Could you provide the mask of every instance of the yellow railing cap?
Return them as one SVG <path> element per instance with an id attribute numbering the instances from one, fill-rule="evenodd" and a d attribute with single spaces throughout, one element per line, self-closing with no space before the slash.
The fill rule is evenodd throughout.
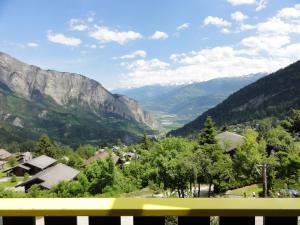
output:
<path id="1" fill-rule="evenodd" d="M 287 198 L 289 199 L 279 198 L 253 199 L 248 198 L 242 199 L 218 198 L 189 198 L 185 199 L 171 198 L 160 199 L 144 198 L 26 198 L 22 199 L 15 198 L 11 199 L 0 199 L 0 215 L 3 216 L 171 216 L 169 215 L 178 216 L 300 216 L 300 199 L 294 198 Z"/>

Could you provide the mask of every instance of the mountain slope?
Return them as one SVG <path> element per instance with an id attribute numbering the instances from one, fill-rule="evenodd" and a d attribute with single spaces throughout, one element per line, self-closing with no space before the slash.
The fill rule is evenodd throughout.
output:
<path id="1" fill-rule="evenodd" d="M 204 82 L 189 84 L 190 85 L 168 86 L 162 86 L 156 85 L 130 89 L 126 90 L 115 90 L 115 91 L 137 99 L 144 108 L 150 111 L 163 112 L 169 114 L 175 114 L 182 124 L 186 123 L 196 118 L 200 114 L 213 107 L 224 100 L 232 93 L 264 76 L 266 74 L 257 74 L 240 77 L 224 78 L 216 79 Z"/>
<path id="2" fill-rule="evenodd" d="M 204 113 L 195 120 L 189 123 L 183 127 L 169 133 L 173 135 L 184 135 L 198 131 L 202 126 L 207 116 L 212 116 L 218 125 L 221 125 L 225 123 L 232 124 L 241 123 L 255 119 L 261 119 L 267 117 L 273 116 L 281 118 L 292 108 L 300 108 L 300 61 L 299 61 L 291 65 L 272 74 L 260 79 L 252 84 L 249 85 L 236 92 L 230 96 L 222 103 Z"/>
<path id="3" fill-rule="evenodd" d="M 125 96 L 111 94 L 99 83 L 86 77 L 76 74 L 65 73 L 49 70 L 43 70 L 37 67 L 25 64 L 3 53 L 0 53 L 0 118 L 1 128 L 10 130 L 14 127 L 30 133 L 33 138 L 41 133 L 47 133 L 55 139 L 65 143 L 84 142 L 95 142 L 99 143 L 116 141 L 117 139 L 128 140 L 136 139 L 142 133 L 146 126 L 154 128 L 157 126 L 151 114 L 147 113 L 140 107 L 136 101 Z"/>

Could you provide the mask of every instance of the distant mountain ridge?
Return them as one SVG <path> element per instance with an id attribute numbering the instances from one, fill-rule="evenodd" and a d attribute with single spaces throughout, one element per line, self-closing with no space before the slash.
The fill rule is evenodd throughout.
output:
<path id="1" fill-rule="evenodd" d="M 32 128 L 39 129 L 47 131 L 43 124 L 46 116 L 52 113 L 54 118 L 58 119 L 60 113 L 65 113 L 78 118 L 76 123 L 65 124 L 61 121 L 65 129 L 72 130 L 72 125 L 80 126 L 81 120 L 84 121 L 88 115 L 89 119 L 89 123 L 94 120 L 102 129 L 102 135 L 106 136 L 105 131 L 106 128 L 99 125 L 105 123 L 110 124 L 109 118 L 112 117 L 116 120 L 114 126 L 117 130 L 119 123 L 124 123 L 132 129 L 127 136 L 131 136 L 130 132 L 135 133 L 139 132 L 143 133 L 143 125 L 153 128 L 157 128 L 157 124 L 150 113 L 143 110 L 135 100 L 122 95 L 113 95 L 108 91 L 98 82 L 78 74 L 54 71 L 52 70 L 42 70 L 41 68 L 23 63 L 16 59 L 4 53 L 0 53 L 0 92 L 1 96 L 0 107 L 0 121 L 2 116 L 2 122 L 7 121 L 9 117 L 12 118 L 14 114 L 20 113 L 15 111 L 12 106 L 16 101 L 23 106 L 24 113 L 30 117 L 30 110 L 35 109 L 37 114 L 36 121 L 29 122 L 27 117 L 22 118 L 22 114 L 15 118 L 15 123 L 24 124 L 21 126 L 26 127 L 26 123 L 31 124 Z M 118 127 L 122 130 L 122 135 L 112 135 L 122 139 L 126 134 L 124 127 Z M 99 138 L 101 139 L 101 133 L 98 129 Z M 30 104 L 34 108 L 28 108 Z M 116 130 L 116 134 L 120 131 Z"/>
<path id="2" fill-rule="evenodd" d="M 261 74 L 256 74 L 239 77 L 220 78 L 202 82 L 184 85 L 170 86 L 165 86 L 155 85 L 129 89 L 114 90 L 115 93 L 121 93 L 136 99 L 146 110 L 153 111 L 159 111 L 177 115 L 185 123 L 195 119 L 200 114 L 213 107 L 224 100 L 232 93 L 266 75 L 267 74 L 259 73 Z"/>
<path id="3" fill-rule="evenodd" d="M 292 64 L 283 69 L 281 69 L 276 72 L 264 77 L 234 93 L 221 103 L 215 107 L 205 112 L 193 121 L 178 129 L 169 133 L 172 135 L 187 135 L 187 134 L 199 131 L 202 127 L 207 116 L 211 116 L 218 125 L 242 123 L 256 119 L 261 119 L 272 116 L 282 118 L 293 108 L 300 108 L 300 61 Z"/>

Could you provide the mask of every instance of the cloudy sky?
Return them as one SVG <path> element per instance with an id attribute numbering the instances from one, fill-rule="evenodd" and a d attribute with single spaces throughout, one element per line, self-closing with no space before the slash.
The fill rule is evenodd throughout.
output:
<path id="1" fill-rule="evenodd" d="M 207 1 L 193 0 L 74 0 L 54 0 L 48 1 L 28 0 L 24 1 L 16 0 L 0 0 L 0 50 L 31 64 L 37 65 L 43 68 L 82 74 L 100 82 L 109 89 L 124 87 L 134 87 L 155 84 L 178 84 L 209 80 L 217 77 L 238 76 L 261 72 L 272 72 L 293 62 L 300 59 L 300 5 L 298 0 L 211 0 Z"/>

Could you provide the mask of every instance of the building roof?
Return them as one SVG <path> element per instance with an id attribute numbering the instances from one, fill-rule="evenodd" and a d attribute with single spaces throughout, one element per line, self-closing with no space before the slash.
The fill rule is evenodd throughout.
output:
<path id="1" fill-rule="evenodd" d="M 59 182 L 64 181 L 68 181 L 72 180 L 78 176 L 79 172 L 79 171 L 61 163 L 57 164 L 44 170 L 35 175 L 26 181 L 16 186 L 24 186 L 27 184 L 38 182 L 40 186 L 49 189 L 58 184 Z"/>
<path id="2" fill-rule="evenodd" d="M 46 168 L 57 162 L 58 161 L 54 159 L 45 155 L 44 155 L 37 157 L 25 163 L 25 164 L 33 166 L 41 169 L 45 169 Z"/>
<path id="3" fill-rule="evenodd" d="M 86 160 L 84 164 L 87 165 L 95 161 L 99 160 L 103 160 L 109 157 L 110 155 L 110 153 L 106 151 L 97 151 L 93 156 Z M 114 153 L 111 154 L 113 160 L 115 164 L 119 161 L 119 157 Z"/>
<path id="4" fill-rule="evenodd" d="M 229 152 L 237 148 L 243 144 L 245 139 L 244 138 L 244 137 L 238 134 L 231 132 L 226 131 L 217 135 L 216 138 L 218 142 L 219 145 L 227 152 Z"/>
<path id="5" fill-rule="evenodd" d="M 11 157 L 11 153 L 10 153 L 4 149 L 0 149 L 0 159 L 3 160 L 8 158 Z"/>

